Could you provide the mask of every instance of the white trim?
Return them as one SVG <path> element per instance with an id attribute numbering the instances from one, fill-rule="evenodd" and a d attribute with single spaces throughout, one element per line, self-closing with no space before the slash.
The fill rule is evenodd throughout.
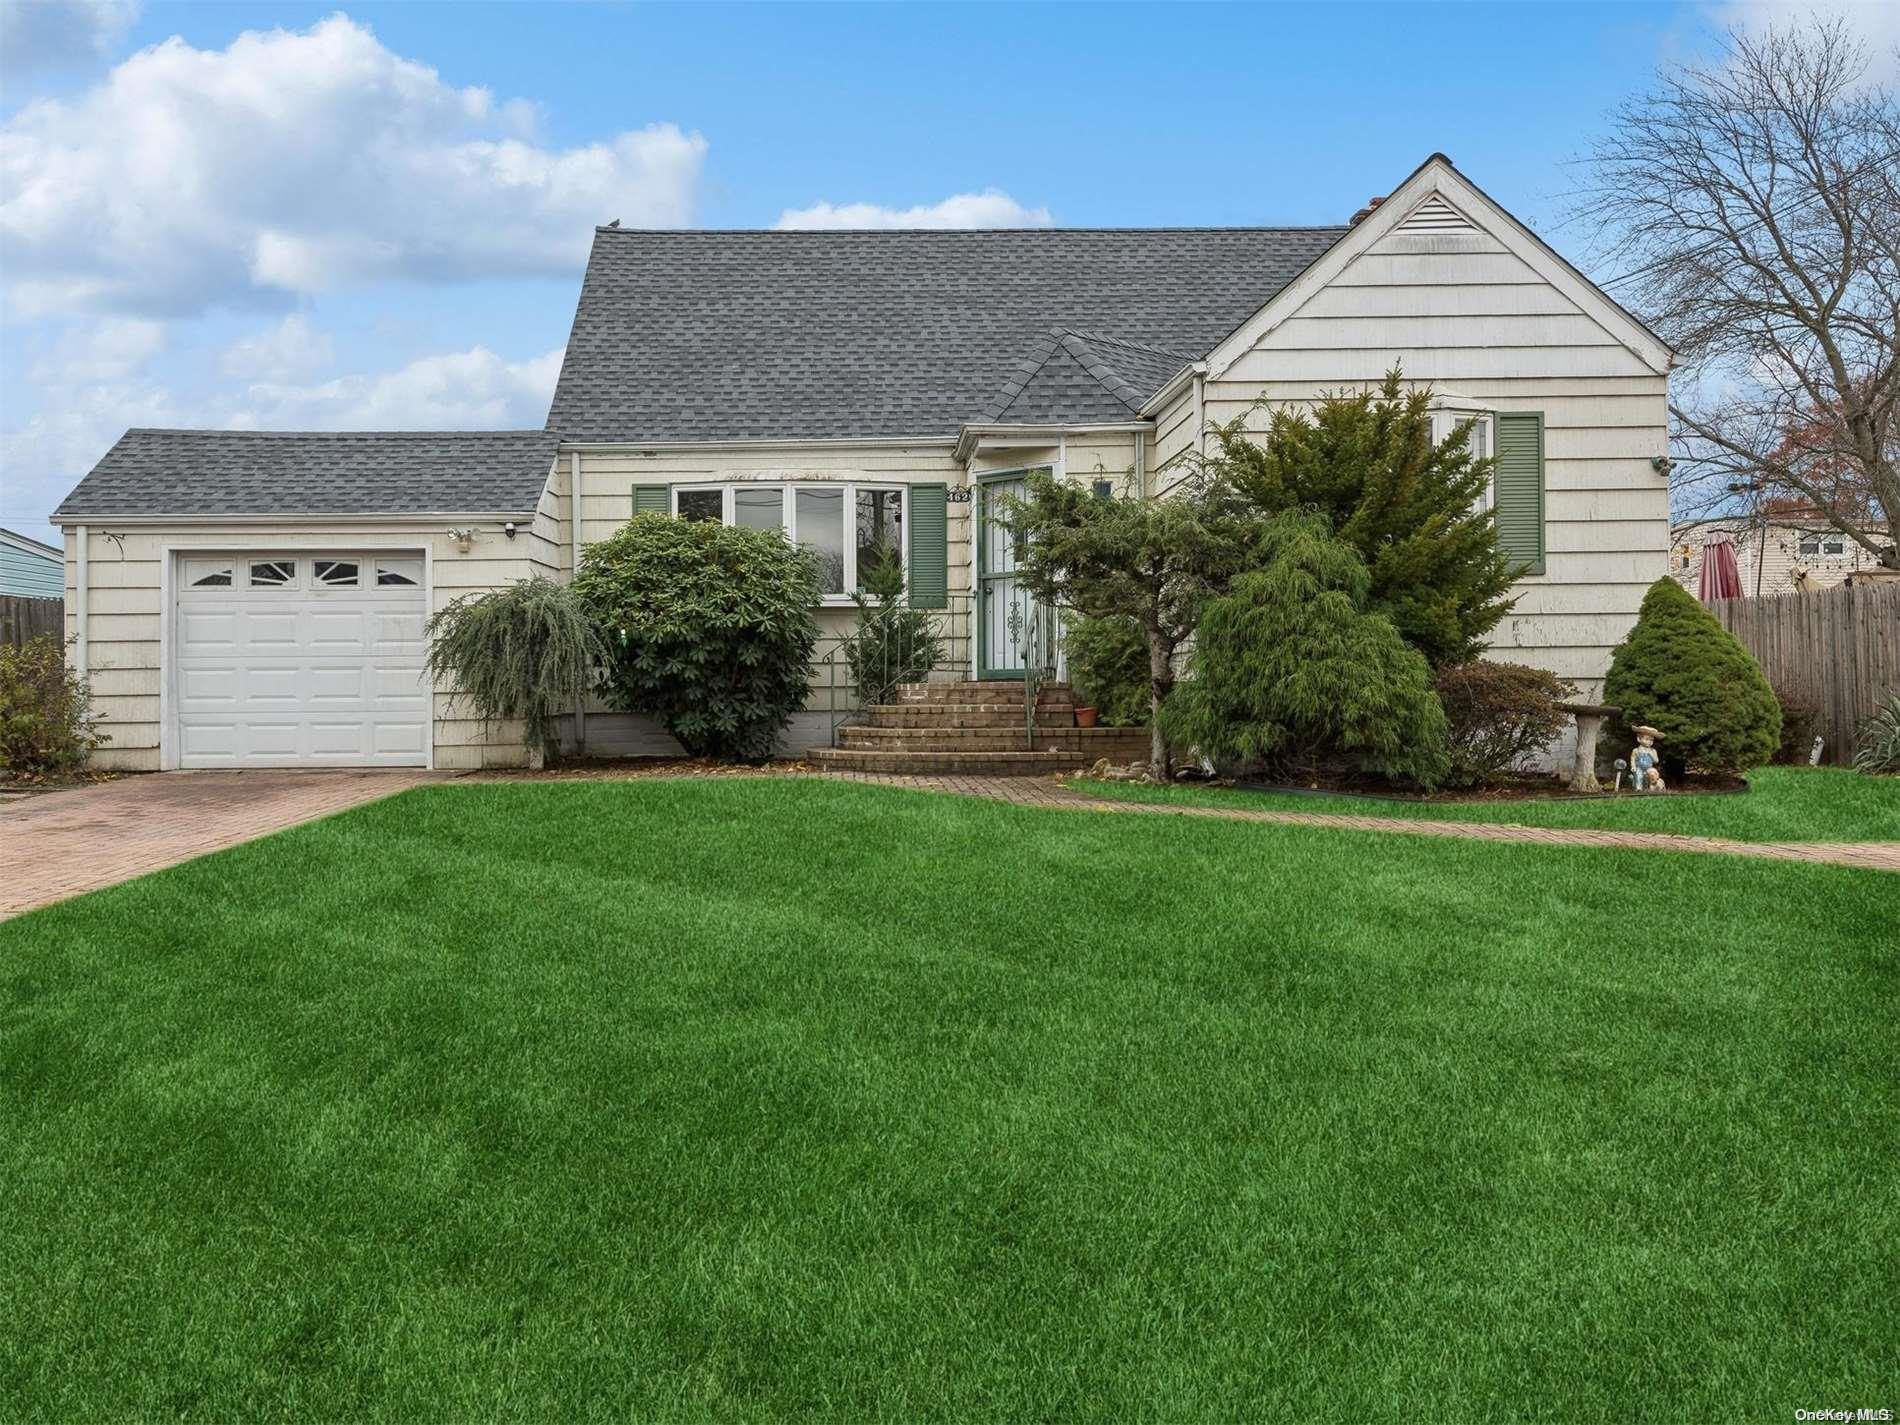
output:
<path id="1" fill-rule="evenodd" d="M 1405 220 L 1429 195 L 1440 195 L 1470 217 L 1475 210 L 1485 218 L 1478 225 L 1566 297 L 1648 367 L 1663 375 L 1673 366 L 1674 354 L 1516 219 L 1456 171 L 1441 155 L 1433 155 L 1382 203 L 1215 347 L 1206 360 L 1210 375 L 1217 380 L 1276 327 L 1296 314 L 1317 292 L 1331 283 L 1345 268 Z"/>
<path id="2" fill-rule="evenodd" d="M 1056 447 L 1066 435 L 1099 434 L 1122 434 L 1151 432 L 1155 423 L 1146 419 L 1124 422 L 1080 424 L 1041 423 L 967 423 L 962 426 L 955 447 L 954 458 L 965 464 L 983 445 L 991 448 Z"/>
<path id="3" fill-rule="evenodd" d="M 432 544 L 414 544 L 399 538 L 382 542 L 373 538 L 340 544 L 337 540 L 306 536 L 290 536 L 261 542 L 219 543 L 192 540 L 178 543 L 162 543 L 159 550 L 161 609 L 159 637 L 159 723 L 160 729 L 159 770 L 179 771 L 181 762 L 174 715 L 176 669 L 172 655 L 173 633 L 177 612 L 176 570 L 181 557 L 200 554 L 268 554 L 276 550 L 294 550 L 300 553 L 331 549 L 343 554 L 353 550 L 379 553 L 398 552 L 421 555 L 423 562 L 423 597 L 425 618 L 435 611 Z M 432 681 L 428 686 L 428 732 L 425 769 L 436 768 L 437 690 Z"/>
<path id="4" fill-rule="evenodd" d="M 957 436 L 929 435 L 860 436 L 811 438 L 763 438 L 724 440 L 629 440 L 605 442 L 562 441 L 558 447 L 559 451 L 610 454 L 643 454 L 668 452 L 769 450 L 773 449 L 874 448 L 898 445 L 955 446 Z"/>
<path id="5" fill-rule="evenodd" d="M 232 514 L 173 513 L 167 514 L 52 516 L 49 522 L 61 527 L 83 523 L 135 527 L 172 526 L 220 527 L 282 524 L 287 521 L 338 524 L 370 524 L 403 526 L 438 523 L 445 520 L 463 522 L 478 521 L 515 522 L 519 528 L 536 517 L 537 510 L 476 512 L 452 511 L 384 513 L 268 512 Z"/>
<path id="6" fill-rule="evenodd" d="M 1185 366 L 1153 395 L 1140 409 L 1138 414 L 1146 418 L 1156 416 L 1176 399 L 1194 377 L 1207 375 L 1207 365 L 1206 361 L 1196 361 Z"/>
<path id="7" fill-rule="evenodd" d="M 569 516 L 571 544 L 569 583 L 577 576 L 583 552 L 582 531 L 582 453 L 578 450 L 570 450 L 569 454 Z M 572 722 L 576 749 L 584 751 L 586 736 L 586 710 L 587 692 L 584 688 L 577 693 Z"/>
<path id="8" fill-rule="evenodd" d="M 76 638 L 74 662 L 76 675 L 84 683 L 89 675 L 88 591 L 89 587 L 89 525 L 79 524 L 76 530 L 75 611 Z"/>

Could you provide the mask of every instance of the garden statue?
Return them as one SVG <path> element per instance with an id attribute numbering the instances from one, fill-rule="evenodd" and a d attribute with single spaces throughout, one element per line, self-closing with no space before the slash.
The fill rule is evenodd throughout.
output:
<path id="1" fill-rule="evenodd" d="M 1661 792 L 1667 790 L 1660 769 L 1660 757 L 1654 745 L 1663 735 L 1658 729 L 1642 724 L 1634 729 L 1638 740 L 1629 757 L 1633 789 L 1642 792 Z"/>

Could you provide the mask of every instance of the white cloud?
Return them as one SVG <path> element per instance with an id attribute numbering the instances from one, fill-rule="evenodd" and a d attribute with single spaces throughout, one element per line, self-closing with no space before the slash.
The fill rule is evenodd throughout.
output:
<path id="1" fill-rule="evenodd" d="M 53 540 L 57 537 L 44 520 L 81 477 L 132 426 L 172 427 L 196 423 L 200 412 L 180 408 L 169 392 L 144 382 L 103 382 L 59 388 L 19 427 L 0 433 L 0 523 L 38 538 Z"/>
<path id="2" fill-rule="evenodd" d="M 1875 83 L 1900 81 L 1900 6 L 1889 0 L 1773 0 L 1727 0 L 1709 7 L 1710 16 L 1721 29 L 1735 28 L 1753 34 L 1804 23 L 1812 16 L 1845 18 L 1868 47 L 1868 80 Z"/>
<path id="3" fill-rule="evenodd" d="M 562 348 L 525 361 L 509 362 L 479 345 L 467 351 L 424 357 L 391 372 L 350 376 L 318 384 L 256 383 L 249 388 L 240 406 L 222 424 L 243 428 L 280 429 L 424 429 L 539 428 L 545 421 L 563 355 Z"/>
<path id="4" fill-rule="evenodd" d="M 165 347 L 166 333 L 162 323 L 138 319 L 114 318 L 92 323 L 71 325 L 64 329 L 48 353 L 32 365 L 30 380 L 42 386 L 64 386 L 121 382 L 142 372 L 149 361 Z"/>
<path id="5" fill-rule="evenodd" d="M 0 126 L 0 241 L 7 253 L 6 290 L 16 316 L 92 310 L 150 316 L 196 313 L 223 302 L 266 301 L 387 278 L 440 279 L 569 273 L 582 263 L 597 222 L 685 226 L 692 218 L 706 146 L 701 137 L 661 123 L 572 149 L 538 145 L 534 105 L 497 102 L 488 90 L 446 85 L 434 69 L 391 53 L 366 28 L 339 14 L 304 31 L 247 32 L 223 50 L 199 50 L 177 37 L 132 56 L 77 100 L 31 102 Z"/>
<path id="6" fill-rule="evenodd" d="M 352 375 L 321 383 L 263 382 L 186 399 L 127 366 L 124 379 L 106 378 L 107 363 L 94 368 L 99 379 L 80 384 L 46 386 L 38 409 L 17 427 L 0 434 L 0 523 L 44 539 L 53 536 L 43 519 L 128 428 L 141 426 L 252 429 L 441 429 L 538 428 L 544 423 L 562 358 L 562 349 L 514 363 L 479 345 L 466 351 L 425 356 L 394 370 Z"/>
<path id="7" fill-rule="evenodd" d="M 67 69 L 107 59 L 126 35 L 142 7 L 137 0 L 0 0 L 0 31 L 6 39 L 0 46 L 0 73 L 11 83 L 42 72 Z"/>
<path id="8" fill-rule="evenodd" d="M 995 188 L 980 193 L 957 194 L 931 205 L 895 208 L 868 203 L 834 204 L 825 201 L 806 208 L 784 210 L 774 225 L 779 229 L 890 229 L 913 228 L 942 229 L 1003 228 L 1049 226 L 1053 220 L 1048 207 L 1026 208 L 1009 195 Z"/>
<path id="9" fill-rule="evenodd" d="M 265 381 L 288 381 L 307 376 L 330 364 L 333 357 L 333 343 L 329 334 L 315 330 L 304 315 L 293 314 L 274 325 L 230 345 L 220 356 L 219 367 L 226 375 Z"/>

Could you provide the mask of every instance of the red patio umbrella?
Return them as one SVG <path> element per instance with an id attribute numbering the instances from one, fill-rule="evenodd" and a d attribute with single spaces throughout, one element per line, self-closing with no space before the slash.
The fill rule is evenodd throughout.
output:
<path id="1" fill-rule="evenodd" d="M 1742 597 L 1743 593 L 1737 559 L 1732 541 L 1728 535 L 1714 535 L 1703 549 L 1700 573 L 1699 597 L 1705 604 L 1716 600 Z"/>

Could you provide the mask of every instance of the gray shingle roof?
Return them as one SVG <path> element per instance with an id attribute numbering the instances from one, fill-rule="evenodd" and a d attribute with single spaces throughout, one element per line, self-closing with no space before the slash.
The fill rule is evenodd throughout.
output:
<path id="1" fill-rule="evenodd" d="M 982 413 L 982 421 L 1024 424 L 1118 422 L 1134 419 L 1147 400 L 1197 356 L 1052 327 L 1038 341 Z"/>
<path id="2" fill-rule="evenodd" d="M 536 507 L 556 452 L 556 436 L 544 431 L 432 432 L 278 432 L 130 429 L 61 504 L 54 517 L 182 514 L 527 513 Z"/>
<path id="3" fill-rule="evenodd" d="M 597 230 L 548 426 L 570 441 L 611 441 L 953 435 L 964 422 L 985 420 L 1014 381 L 1012 421 L 1126 419 L 1129 390 L 1148 395 L 1187 360 L 1201 357 L 1340 238 L 1345 227 L 1235 229 L 1033 229 L 974 231 L 797 232 Z M 1088 356 L 1059 340 L 1040 351 L 1054 327 L 1078 337 Z M 1026 351 L 1038 369 L 1023 373 Z"/>

